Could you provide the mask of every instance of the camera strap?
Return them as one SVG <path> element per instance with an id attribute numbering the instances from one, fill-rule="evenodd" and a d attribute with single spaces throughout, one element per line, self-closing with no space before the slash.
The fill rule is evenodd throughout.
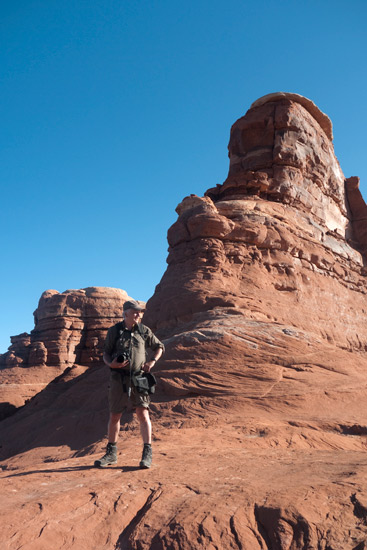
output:
<path id="1" fill-rule="evenodd" d="M 133 384 L 133 378 L 132 363 L 131 359 L 132 355 L 132 340 L 134 329 L 130 331 L 130 337 L 128 349 L 128 354 L 130 358 L 129 365 L 129 383 L 128 387 L 124 380 L 127 374 L 125 371 L 125 373 L 121 372 L 122 384 L 123 388 L 123 392 L 128 393 L 129 398 L 131 395 L 131 387 Z M 116 329 L 116 333 L 115 344 L 116 345 L 118 341 L 123 334 L 125 327 L 123 320 L 115 325 Z M 140 323 L 136 323 L 136 329 L 142 339 L 146 342 L 147 336 L 143 331 Z"/>
<path id="2" fill-rule="evenodd" d="M 130 384 L 128 390 L 128 396 L 130 399 L 131 394 L 132 376 L 132 360 L 131 362 L 132 356 L 132 339 L 133 333 L 131 330 L 130 334 L 129 353 L 130 360 L 129 361 L 129 366 Z"/>

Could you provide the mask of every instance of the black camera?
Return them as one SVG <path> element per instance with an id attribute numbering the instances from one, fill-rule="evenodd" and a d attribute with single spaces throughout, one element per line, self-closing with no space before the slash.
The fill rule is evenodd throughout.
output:
<path id="1" fill-rule="evenodd" d="M 121 363 L 126 362 L 124 361 L 129 361 L 130 359 L 129 353 L 126 351 L 124 351 L 116 357 L 116 362 Z"/>

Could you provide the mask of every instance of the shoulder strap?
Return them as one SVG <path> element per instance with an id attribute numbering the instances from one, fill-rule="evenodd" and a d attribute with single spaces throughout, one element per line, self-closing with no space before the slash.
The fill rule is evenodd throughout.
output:
<path id="1" fill-rule="evenodd" d="M 116 344 L 118 340 L 120 335 L 120 331 L 122 328 L 123 322 L 121 321 L 114 325 L 115 333 L 115 344 Z"/>

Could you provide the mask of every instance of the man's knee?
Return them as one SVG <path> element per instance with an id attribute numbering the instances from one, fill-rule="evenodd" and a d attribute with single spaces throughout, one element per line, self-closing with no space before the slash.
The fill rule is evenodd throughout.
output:
<path id="1" fill-rule="evenodd" d="M 137 407 L 136 409 L 136 413 L 139 421 L 142 422 L 149 422 L 150 418 L 149 415 L 149 411 L 147 408 L 143 407 Z"/>
<path id="2" fill-rule="evenodd" d="M 110 423 L 113 424 L 117 424 L 120 420 L 121 417 L 121 413 L 110 413 Z"/>

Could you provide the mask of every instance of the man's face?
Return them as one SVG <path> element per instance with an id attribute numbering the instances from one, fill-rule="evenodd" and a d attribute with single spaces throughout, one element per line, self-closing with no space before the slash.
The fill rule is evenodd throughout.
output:
<path id="1" fill-rule="evenodd" d="M 143 315 L 143 312 L 138 310 L 131 309 L 127 309 L 129 310 L 125 311 L 125 319 L 128 324 L 133 324 L 139 322 L 139 321 Z"/>

